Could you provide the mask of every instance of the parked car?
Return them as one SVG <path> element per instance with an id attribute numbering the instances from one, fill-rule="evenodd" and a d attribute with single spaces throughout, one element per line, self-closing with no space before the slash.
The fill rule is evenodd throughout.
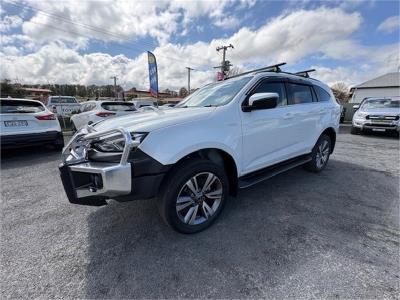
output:
<path id="1" fill-rule="evenodd" d="M 399 123 L 400 115 L 400 97 L 392 97 L 388 98 L 367 98 L 362 101 L 360 105 L 355 105 L 356 111 L 353 116 L 351 134 L 358 134 L 371 131 L 376 132 L 392 132 L 399 136 L 400 127 Z"/>
<path id="2" fill-rule="evenodd" d="M 52 144 L 56 150 L 60 150 L 64 147 L 64 141 L 59 122 L 55 115 L 44 106 L 41 102 L 33 100 L 20 99 L 0 98 L 0 121 L 1 129 L 0 133 L 1 139 L 1 145 L 2 149 L 33 145 Z"/>
<path id="3" fill-rule="evenodd" d="M 149 106 L 156 106 L 157 102 L 156 104 L 152 99 L 144 98 L 138 98 L 132 101 L 132 102 L 135 106 L 136 109 L 138 109 L 142 107 Z"/>
<path id="4" fill-rule="evenodd" d="M 74 113 L 78 112 L 80 109 L 80 105 L 76 98 L 71 96 L 50 96 L 47 102 L 47 106 L 52 112 L 57 114 L 58 116 L 67 117 Z"/>
<path id="5" fill-rule="evenodd" d="M 65 149 L 60 167 L 62 181 L 70 203 L 101 206 L 107 204 L 107 199 L 126 201 L 156 197 L 160 213 L 165 222 L 179 232 L 192 233 L 205 229 L 218 217 L 230 195 L 236 195 L 238 189 L 249 187 L 279 173 L 301 165 L 313 172 L 321 172 L 326 166 L 334 147 L 339 126 L 340 108 L 328 86 L 317 80 L 282 72 L 255 72 L 207 85 L 191 94 L 173 109 L 142 112 L 135 117 L 125 116 L 101 122 L 93 126 L 89 126 L 77 132 Z"/>
<path id="6" fill-rule="evenodd" d="M 132 113 L 136 110 L 133 104 L 129 102 L 107 101 L 89 101 L 81 104 L 80 112 L 78 114 L 74 114 L 71 118 L 72 125 L 75 130 L 79 129 L 88 124 L 95 123 L 104 119 L 114 117 L 121 116 Z"/>

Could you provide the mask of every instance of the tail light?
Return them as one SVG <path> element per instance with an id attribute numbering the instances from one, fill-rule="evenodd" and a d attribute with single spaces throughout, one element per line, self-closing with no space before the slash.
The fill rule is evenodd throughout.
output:
<path id="1" fill-rule="evenodd" d="M 49 114 L 47 115 L 40 116 L 36 116 L 35 115 L 36 119 L 41 120 L 56 120 L 56 118 L 54 114 Z"/>
<path id="2" fill-rule="evenodd" d="M 107 112 L 100 112 L 96 113 L 96 116 L 103 117 L 107 117 L 115 115 L 117 113 Z"/>

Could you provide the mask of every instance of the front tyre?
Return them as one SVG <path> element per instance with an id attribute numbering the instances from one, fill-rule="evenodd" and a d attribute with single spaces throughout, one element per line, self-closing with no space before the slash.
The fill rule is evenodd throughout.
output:
<path id="1" fill-rule="evenodd" d="M 314 147 L 312 151 L 312 158 L 310 162 L 309 162 L 305 165 L 306 169 L 312 172 L 317 173 L 321 172 L 326 166 L 328 162 L 330 156 L 331 150 L 331 140 L 329 136 L 324 134 L 322 135 L 321 135 Z"/>
<path id="2" fill-rule="evenodd" d="M 351 134 L 357 135 L 356 134 L 358 135 L 361 134 L 361 129 L 353 126 L 351 128 Z"/>
<path id="3" fill-rule="evenodd" d="M 228 180 L 224 168 L 208 160 L 197 159 L 187 161 L 175 168 L 164 183 L 160 191 L 158 199 L 158 207 L 161 215 L 165 222 L 177 231 L 183 233 L 195 233 L 203 230 L 210 226 L 220 214 L 222 210 L 228 195 Z"/>

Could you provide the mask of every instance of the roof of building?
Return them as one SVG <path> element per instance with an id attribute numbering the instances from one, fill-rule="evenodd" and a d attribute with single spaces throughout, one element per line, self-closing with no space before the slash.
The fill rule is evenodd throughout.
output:
<path id="1" fill-rule="evenodd" d="M 358 85 L 354 86 L 352 89 L 368 88 L 372 88 L 393 87 L 400 87 L 400 72 L 394 72 L 392 73 L 388 73 L 384 75 L 375 78 L 367 81 Z"/>
<path id="2" fill-rule="evenodd" d="M 34 88 L 28 88 L 24 87 L 23 89 L 26 91 L 33 92 L 39 92 L 48 93 L 52 93 L 52 91 L 48 89 Z"/>

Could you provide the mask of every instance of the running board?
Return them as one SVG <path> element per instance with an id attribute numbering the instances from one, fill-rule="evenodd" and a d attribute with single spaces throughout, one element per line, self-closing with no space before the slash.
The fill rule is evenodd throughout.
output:
<path id="1" fill-rule="evenodd" d="M 309 162 L 312 159 L 311 154 L 303 155 L 297 158 L 291 159 L 266 168 L 246 175 L 240 178 L 239 179 L 238 185 L 240 189 L 246 188 L 270 178 L 274 176 Z"/>

